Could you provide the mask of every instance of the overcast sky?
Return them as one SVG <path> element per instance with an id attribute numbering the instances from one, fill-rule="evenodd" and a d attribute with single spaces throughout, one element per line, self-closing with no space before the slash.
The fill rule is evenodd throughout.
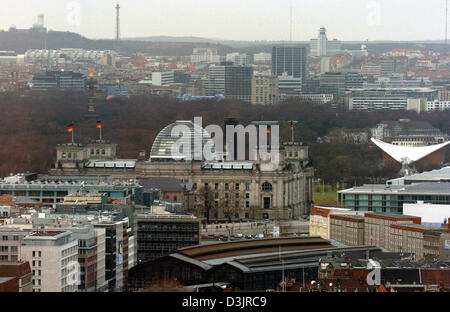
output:
<path id="1" fill-rule="evenodd" d="M 120 0 L 121 12 L 121 37 L 164 36 L 190 36 L 237 40 L 289 40 L 291 8 L 293 17 L 293 39 L 303 41 L 317 36 L 317 31 L 322 25 L 327 28 L 329 39 L 337 38 L 343 40 L 436 40 L 445 38 L 445 0 Z M 41 13 L 45 14 L 45 26 L 51 30 L 68 31 L 79 33 L 89 38 L 115 38 L 115 8 L 116 0 L 1 0 L 0 21 L 0 29 L 7 29 L 13 24 L 20 28 L 29 28 L 37 19 L 37 14 Z"/>

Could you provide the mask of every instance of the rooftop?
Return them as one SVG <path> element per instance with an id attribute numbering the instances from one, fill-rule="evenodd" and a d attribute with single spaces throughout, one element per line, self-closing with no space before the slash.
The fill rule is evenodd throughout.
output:
<path id="1" fill-rule="evenodd" d="M 416 183 L 409 185 L 396 185 L 374 184 L 366 184 L 362 186 L 354 187 L 343 190 L 337 192 L 343 194 L 374 194 L 401 195 L 450 195 L 450 182 L 423 182 L 421 183 Z"/>

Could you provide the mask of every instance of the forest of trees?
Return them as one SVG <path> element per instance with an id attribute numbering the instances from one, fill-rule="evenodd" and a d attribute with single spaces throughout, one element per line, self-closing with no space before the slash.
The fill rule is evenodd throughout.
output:
<path id="1" fill-rule="evenodd" d="M 121 99 L 109 101 L 98 99 L 96 105 L 97 112 L 103 123 L 103 138 L 118 144 L 118 156 L 124 158 L 137 158 L 138 152 L 145 149 L 148 155 L 155 137 L 162 128 L 177 120 L 193 120 L 194 115 L 203 117 L 203 126 L 214 124 L 223 125 L 224 117 L 235 117 L 244 125 L 254 120 L 273 120 L 286 121 L 280 125 L 280 133 L 283 140 L 290 140 L 290 128 L 288 120 L 298 120 L 295 130 L 296 138 L 310 146 L 310 153 L 316 172 L 316 177 L 324 180 L 328 183 L 343 182 L 352 183 L 375 182 L 386 178 L 390 178 L 398 172 L 399 167 L 385 168 L 381 167 L 381 152 L 369 144 L 359 145 L 351 145 L 327 143 L 317 143 L 317 138 L 326 135 L 332 128 L 362 129 L 373 126 L 383 120 L 397 120 L 401 118 L 428 121 L 434 126 L 448 133 L 450 112 L 428 113 L 419 115 L 415 113 L 402 111 L 358 112 L 337 111 L 325 106 L 319 106 L 291 99 L 277 106 L 257 106 L 231 101 L 222 101 L 180 102 L 176 99 L 153 96 L 133 97 L 127 101 Z M 74 122 L 75 127 L 75 141 L 82 143 L 99 137 L 95 119 L 84 118 L 87 111 L 87 98 L 84 94 L 54 91 L 43 94 L 33 93 L 22 95 L 4 93 L 0 98 L 0 137 L 2 145 L 0 152 L 0 177 L 19 172 L 47 172 L 55 161 L 55 146 L 60 143 L 70 142 L 71 137 L 66 128 L 69 123 Z"/>

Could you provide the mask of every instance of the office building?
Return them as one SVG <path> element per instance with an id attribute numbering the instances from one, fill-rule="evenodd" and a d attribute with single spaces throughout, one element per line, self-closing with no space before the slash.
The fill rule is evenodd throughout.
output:
<path id="1" fill-rule="evenodd" d="M 434 90 L 426 88 L 379 88 L 369 89 L 364 88 L 362 89 L 353 89 L 346 96 L 346 103 L 349 110 L 381 110 L 385 109 L 398 110 L 407 110 L 409 98 L 428 98 L 433 96 Z"/>
<path id="2" fill-rule="evenodd" d="M 445 111 L 450 109 L 450 100 L 442 101 L 444 100 L 435 100 L 433 101 L 427 101 L 426 104 L 426 111 L 430 112 L 435 111 Z"/>
<path id="3" fill-rule="evenodd" d="M 387 76 L 396 72 L 397 70 L 396 59 L 394 58 L 383 58 L 379 60 L 380 68 L 380 72 L 381 76 Z"/>
<path id="4" fill-rule="evenodd" d="M 66 89 L 75 90 L 84 90 L 86 87 L 86 78 L 83 74 L 70 71 L 46 71 L 48 72 L 33 75 L 31 85 L 33 90 L 48 90 L 54 88 Z"/>
<path id="5" fill-rule="evenodd" d="M 254 74 L 252 81 L 252 99 L 251 104 L 256 105 L 274 105 L 278 104 L 279 98 L 279 92 L 278 79 L 276 76 L 268 74 Z"/>
<path id="6" fill-rule="evenodd" d="M 167 71 L 165 72 L 152 72 L 152 85 L 155 86 L 169 86 L 174 83 L 174 71 Z"/>
<path id="7" fill-rule="evenodd" d="M 112 292 L 123 291 L 127 281 L 130 264 L 136 264 L 135 258 L 136 254 L 134 250 L 130 250 L 130 239 L 133 235 L 128 218 L 112 217 L 112 216 L 104 220 L 94 223 L 94 230 L 103 229 L 105 233 L 105 278 L 107 285 L 107 291 Z M 135 247 L 134 240 L 132 246 Z"/>
<path id="8" fill-rule="evenodd" d="M 310 214 L 309 232 L 310 236 L 318 236 L 324 239 L 331 239 L 330 227 L 331 221 L 331 215 L 347 215 L 360 216 L 364 214 L 347 208 L 325 207 L 314 206 L 311 211 Z"/>
<path id="9" fill-rule="evenodd" d="M 32 278 L 33 292 L 74 292 L 78 291 L 78 283 L 79 273 L 76 264 L 78 264 L 78 241 L 74 239 L 70 231 L 41 231 L 34 232 L 24 238 L 21 253 L 22 259 L 30 263 L 33 274 Z"/>
<path id="10" fill-rule="evenodd" d="M 191 55 L 190 59 L 192 63 L 219 63 L 225 59 L 222 56 L 218 55 L 218 53 L 217 49 L 211 48 L 194 48 L 193 51 L 193 55 Z"/>
<path id="11" fill-rule="evenodd" d="M 366 185 L 351 188 L 344 190 L 338 191 L 338 200 L 340 206 L 354 210 L 380 212 L 403 213 L 403 204 L 408 203 L 415 203 L 418 201 L 424 201 L 425 203 L 450 205 L 450 183 L 444 183 L 424 182 L 422 183 L 415 183 L 408 185 L 386 185 L 382 184 Z"/>
<path id="12" fill-rule="evenodd" d="M 228 53 L 226 56 L 226 60 L 227 62 L 231 62 L 235 65 L 250 65 L 251 63 L 251 59 L 250 55 L 246 54 L 243 54 L 235 52 L 236 53 Z"/>
<path id="13" fill-rule="evenodd" d="M 253 55 L 253 63 L 256 64 L 270 64 L 272 58 L 270 53 L 257 53 Z"/>
<path id="14" fill-rule="evenodd" d="M 24 237 L 30 234 L 32 230 L 23 230 L 18 227 L 0 227 L 0 261 L 3 262 L 10 261 L 8 262 L 13 262 L 17 261 L 21 259 L 22 244 Z"/>
<path id="15" fill-rule="evenodd" d="M 307 78 L 307 72 L 306 68 L 307 64 L 307 55 L 306 48 L 301 46 L 289 46 L 276 46 L 272 48 L 272 74 L 277 76 L 280 80 L 280 89 L 282 85 L 282 80 L 290 80 L 296 83 L 295 89 L 301 89 L 303 84 Z M 282 76 L 285 78 L 280 78 Z"/>
<path id="16" fill-rule="evenodd" d="M 364 246 L 364 216 L 350 215 L 330 214 L 330 238 L 344 244 L 348 246 Z"/>
<path id="17" fill-rule="evenodd" d="M 319 30 L 319 34 L 317 39 L 310 39 L 310 52 L 311 56 L 334 56 L 342 53 L 341 48 L 341 43 L 338 39 L 328 40 L 326 33 L 326 28 L 322 26 Z"/>
<path id="18" fill-rule="evenodd" d="M 200 220 L 191 215 L 180 215 L 168 213 L 151 213 L 149 214 L 138 214 L 135 219 L 135 227 L 137 242 L 137 256 L 138 262 L 146 262 L 172 253 L 181 248 L 200 244 Z"/>
<path id="19" fill-rule="evenodd" d="M 117 204 L 142 204 L 142 187 L 135 182 L 123 182 L 101 179 L 86 181 L 82 178 L 78 177 L 66 178 L 62 181 L 63 177 L 54 177 L 48 176 L 47 178 L 37 179 L 33 181 L 27 181 L 13 182 L 3 179 L 0 183 L 0 194 L 5 195 L 10 195 L 14 197 L 22 197 L 36 201 L 37 204 L 42 203 L 42 206 L 47 207 L 56 208 L 57 203 L 63 203 L 64 199 L 67 195 L 77 193 L 82 189 L 87 192 L 94 193 L 102 193 L 107 194 L 108 200 Z"/>
<path id="20" fill-rule="evenodd" d="M 327 94 L 332 94 L 335 101 L 340 104 L 343 103 L 345 94 L 346 86 L 346 82 L 350 83 L 350 78 L 346 79 L 347 75 L 344 73 L 340 73 L 328 72 L 320 75 L 320 92 Z"/>
<path id="21" fill-rule="evenodd" d="M 438 92 L 438 101 L 450 101 L 450 90 L 441 90 L 439 91 Z"/>
<path id="22" fill-rule="evenodd" d="M 202 81 L 205 89 L 205 94 L 206 96 L 225 95 L 225 65 L 211 65 L 208 69 L 208 78 Z"/>
<path id="23" fill-rule="evenodd" d="M 250 66 L 225 66 L 225 90 L 224 95 L 226 99 L 230 99 L 237 100 L 250 103 L 252 94 L 252 86 L 253 68 Z"/>

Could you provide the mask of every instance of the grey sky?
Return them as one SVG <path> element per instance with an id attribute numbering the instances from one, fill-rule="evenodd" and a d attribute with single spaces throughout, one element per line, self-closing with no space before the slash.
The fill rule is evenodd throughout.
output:
<path id="1" fill-rule="evenodd" d="M 445 0 L 121 0 L 121 37 L 130 37 L 162 35 L 167 36 L 188 36 L 240 40 L 289 40 L 290 11 L 291 3 L 293 10 L 293 40 L 308 40 L 316 36 L 320 26 L 324 25 L 328 31 L 328 37 L 344 40 L 435 40 L 445 38 Z M 0 12 L 0 29 L 7 29 L 13 24 L 20 28 L 28 28 L 35 22 L 39 13 L 45 14 L 45 26 L 53 30 L 71 31 L 79 33 L 89 38 L 113 38 L 115 31 L 115 8 L 116 0 L 1 0 L 2 8 Z M 76 7 L 80 8 L 80 15 Z"/>

